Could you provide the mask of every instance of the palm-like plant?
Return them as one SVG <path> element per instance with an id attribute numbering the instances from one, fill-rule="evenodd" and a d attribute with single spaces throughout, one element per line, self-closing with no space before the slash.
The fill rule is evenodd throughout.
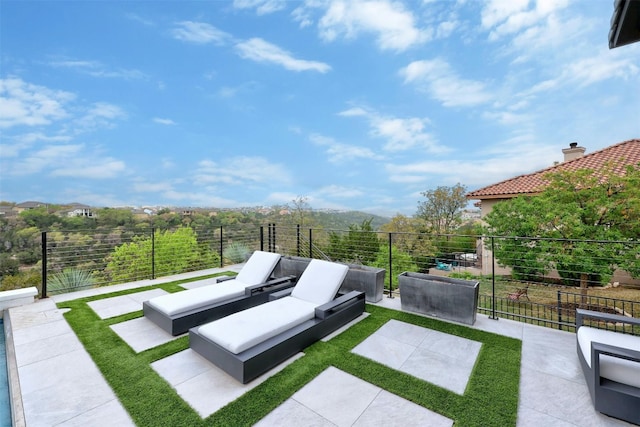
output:
<path id="1" fill-rule="evenodd" d="M 239 243 L 233 243 L 224 249 L 223 254 L 224 259 L 233 264 L 242 263 L 246 261 L 249 257 L 251 253 L 249 248 L 243 244 Z"/>
<path id="2" fill-rule="evenodd" d="M 92 287 L 95 281 L 91 274 L 88 271 L 74 268 L 68 268 L 54 275 L 47 281 L 47 293 L 52 294 L 58 294 L 77 290 Z"/>

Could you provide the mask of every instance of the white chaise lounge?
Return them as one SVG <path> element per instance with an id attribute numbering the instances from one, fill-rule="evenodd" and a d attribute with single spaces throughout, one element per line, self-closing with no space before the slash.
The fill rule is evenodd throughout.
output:
<path id="1" fill-rule="evenodd" d="M 189 335 L 191 348 L 242 383 L 247 383 L 313 343 L 364 313 L 365 301 L 364 293 L 353 291 L 336 298 L 337 293 L 348 271 L 348 266 L 314 259 L 309 264 L 298 280 L 295 287 L 272 294 L 270 302 L 233 314 L 221 319 L 191 329 Z"/>
<path id="2" fill-rule="evenodd" d="M 595 409 L 604 414 L 636 424 L 640 424 L 640 336 L 633 335 L 586 326 L 587 319 L 606 322 L 610 324 L 625 324 L 640 328 L 640 318 L 635 318 L 619 315 L 610 314 L 581 309 L 576 309 L 577 352 Z"/>
<path id="3" fill-rule="evenodd" d="M 263 303 L 268 301 L 270 293 L 291 287 L 295 284 L 295 277 L 291 276 L 276 279 L 268 280 L 280 259 L 280 254 L 261 251 L 255 251 L 243 266 L 237 276 L 211 279 L 211 283 L 200 287 L 153 298 L 143 303 L 143 310 L 144 316 L 172 335 L 178 335 L 186 332 L 190 328 Z"/>

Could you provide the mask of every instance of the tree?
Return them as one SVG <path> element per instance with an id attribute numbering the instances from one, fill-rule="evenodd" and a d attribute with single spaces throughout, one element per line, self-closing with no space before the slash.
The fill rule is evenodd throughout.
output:
<path id="1" fill-rule="evenodd" d="M 593 281 L 605 282 L 618 267 L 627 271 L 634 277 L 640 276 L 640 245 L 637 238 L 640 233 L 640 167 L 627 167 L 624 175 L 615 172 L 615 163 L 598 172 L 586 169 L 575 171 L 563 171 L 545 175 L 549 185 L 539 194 L 534 196 L 522 196 L 496 204 L 485 220 L 488 225 L 487 233 L 502 236 L 520 237 L 508 239 L 494 239 L 495 254 L 501 264 L 512 267 L 516 274 L 532 277 L 545 273 L 553 268 L 568 282 L 577 283 L 586 291 L 587 285 Z"/>
<path id="2" fill-rule="evenodd" d="M 154 242 L 148 237 L 142 236 L 134 237 L 133 241 L 117 247 L 108 258 L 108 262 L 105 272 L 113 282 L 123 282 L 150 278 L 152 271 L 152 254 L 156 261 L 155 268 L 156 276 L 163 276 L 192 270 L 206 266 L 219 265 L 219 256 L 211 251 L 204 248 L 198 244 L 194 230 L 187 227 L 182 227 L 172 231 L 155 231 Z"/>
<path id="3" fill-rule="evenodd" d="M 299 195 L 294 199 L 292 201 L 292 205 L 291 209 L 293 212 L 293 218 L 295 222 L 301 226 L 305 226 L 305 218 L 311 209 L 309 202 L 308 204 L 309 197 Z"/>
<path id="4" fill-rule="evenodd" d="M 409 254 L 401 251 L 393 244 L 391 248 L 392 254 L 391 253 L 392 261 L 392 274 L 396 277 L 403 272 L 407 271 L 416 272 L 418 271 L 418 267 Z M 387 269 L 387 273 L 385 276 L 385 286 L 389 286 L 391 278 L 389 272 L 389 248 L 388 244 L 381 245 L 375 261 L 373 265 L 376 267 Z"/>
<path id="5" fill-rule="evenodd" d="M 341 235 L 335 232 L 329 233 L 329 245 L 327 252 L 331 259 L 338 261 L 351 262 L 366 264 L 373 262 L 376 258 L 380 245 L 377 234 L 373 229 L 371 225 L 372 218 L 364 221 L 360 225 L 354 224 L 350 225 L 347 235 Z"/>
<path id="6" fill-rule="evenodd" d="M 461 210 L 467 205 L 466 192 L 466 187 L 458 183 L 453 187 L 439 186 L 434 190 L 430 190 L 420 193 L 427 199 L 419 202 L 416 217 L 420 218 L 425 221 L 428 232 L 439 234 L 450 234 L 461 222 Z"/>

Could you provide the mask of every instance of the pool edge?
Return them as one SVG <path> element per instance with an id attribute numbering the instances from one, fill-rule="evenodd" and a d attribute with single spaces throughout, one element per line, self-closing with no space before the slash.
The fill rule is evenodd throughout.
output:
<path id="1" fill-rule="evenodd" d="M 11 404 L 11 408 L 12 426 L 17 427 L 26 427 L 26 424 L 24 411 L 20 384 L 14 344 L 10 310 L 5 309 L 3 313 L 6 351 L 8 380 L 9 388 L 9 396 Z"/>

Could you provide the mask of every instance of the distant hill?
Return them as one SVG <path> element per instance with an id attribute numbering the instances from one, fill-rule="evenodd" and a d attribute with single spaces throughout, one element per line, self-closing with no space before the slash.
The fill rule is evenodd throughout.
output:
<path id="1" fill-rule="evenodd" d="M 326 229 L 347 230 L 350 225 L 356 224 L 360 225 L 364 221 L 372 220 L 371 223 L 372 227 L 377 230 L 383 225 L 390 222 L 390 218 L 362 212 L 358 211 L 333 211 L 329 212 L 321 211 L 313 211 L 311 214 L 314 223 Z"/>

